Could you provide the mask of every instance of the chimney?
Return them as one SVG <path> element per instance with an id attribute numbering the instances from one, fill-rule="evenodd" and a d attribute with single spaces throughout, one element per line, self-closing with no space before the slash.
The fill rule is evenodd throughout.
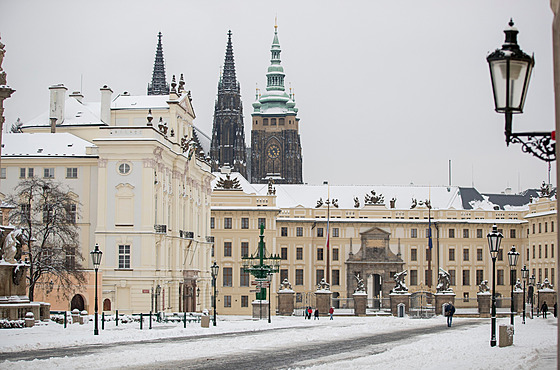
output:
<path id="1" fill-rule="evenodd" d="M 55 133 L 56 131 L 56 123 L 57 119 L 55 117 L 51 117 L 50 119 L 51 123 L 51 133 Z"/>
<path id="2" fill-rule="evenodd" d="M 100 118 L 103 123 L 110 125 L 111 115 L 111 95 L 113 92 L 106 84 L 100 89 L 101 93 L 101 105 Z"/>
<path id="3" fill-rule="evenodd" d="M 84 97 L 83 94 L 79 91 L 75 91 L 71 93 L 70 96 L 71 97 L 75 98 L 78 102 L 82 103 Z"/>
<path id="4" fill-rule="evenodd" d="M 67 88 L 62 84 L 58 84 L 49 87 L 50 93 L 50 114 L 49 118 L 55 118 L 59 125 L 64 122 L 65 106 L 65 97 Z"/>

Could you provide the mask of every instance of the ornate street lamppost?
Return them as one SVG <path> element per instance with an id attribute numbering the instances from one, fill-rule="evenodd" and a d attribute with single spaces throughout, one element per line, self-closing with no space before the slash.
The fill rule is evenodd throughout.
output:
<path id="1" fill-rule="evenodd" d="M 95 271 L 95 303 L 94 307 L 95 311 L 94 332 L 94 335 L 99 335 L 98 324 L 98 278 L 97 280 L 98 275 L 98 271 L 101 261 L 102 256 L 102 252 L 99 248 L 97 242 L 95 245 L 95 249 L 92 251 L 90 253 Z"/>
<path id="2" fill-rule="evenodd" d="M 511 250 L 508 253 L 508 260 L 510 268 L 511 298 L 511 324 L 513 327 L 514 323 L 514 301 L 513 288 L 514 284 L 513 280 L 514 280 L 513 274 L 515 267 L 516 267 L 519 256 L 519 252 L 516 251 L 515 246 L 512 246 Z"/>
<path id="3" fill-rule="evenodd" d="M 218 275 L 219 270 L 219 266 L 216 263 L 216 261 L 214 261 L 212 266 L 211 267 L 211 271 L 213 290 L 213 326 L 216 326 L 216 279 Z"/>
<path id="4" fill-rule="evenodd" d="M 494 224 L 491 232 L 487 234 L 489 248 L 492 260 L 492 297 L 491 320 L 491 340 L 490 344 L 492 347 L 496 346 L 496 306 L 495 283 L 495 277 L 496 273 L 495 269 L 496 259 L 500 246 L 501 240 L 503 237 L 502 233 L 498 232 L 496 223 Z"/>
<path id="5" fill-rule="evenodd" d="M 536 278 L 534 274 L 533 273 L 529 279 L 530 291 L 531 309 L 531 318 L 533 318 L 533 314 L 534 298 L 534 292 L 536 285 Z"/>
<path id="6" fill-rule="evenodd" d="M 507 146 L 511 143 L 518 143 L 522 145 L 523 152 L 532 154 L 536 157 L 548 162 L 556 160 L 556 137 L 555 132 L 522 132 L 516 133 L 512 132 L 513 113 L 523 113 L 523 107 L 533 68 L 536 60 L 523 52 L 517 43 L 517 35 L 519 31 L 513 25 L 513 21 L 509 20 L 509 29 L 505 30 L 506 39 L 501 49 L 497 49 L 486 58 L 490 67 L 490 77 L 492 81 L 492 90 L 494 94 L 494 101 L 496 112 L 505 114 L 506 122 L 505 133 Z"/>
<path id="7" fill-rule="evenodd" d="M 270 289 L 270 283 L 272 278 L 272 274 L 279 272 L 280 263 L 281 257 L 278 255 L 272 255 L 266 256 L 264 237 L 264 224 L 261 224 L 260 229 L 260 238 L 257 255 L 251 255 L 242 258 L 243 270 L 244 272 L 249 273 L 254 276 L 260 290 L 256 294 L 256 300 L 262 301 L 267 299 L 266 293 L 267 287 Z M 269 309 L 268 321 L 270 324 L 270 311 Z M 270 310 L 271 302 L 268 302 Z"/>
<path id="8" fill-rule="evenodd" d="M 523 282 L 523 324 L 525 324 L 526 308 L 526 303 L 525 286 L 528 275 L 529 270 L 527 268 L 525 264 L 521 270 Z"/>

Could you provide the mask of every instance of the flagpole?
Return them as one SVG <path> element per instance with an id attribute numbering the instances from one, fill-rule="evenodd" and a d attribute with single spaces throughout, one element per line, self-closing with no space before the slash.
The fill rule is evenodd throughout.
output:
<path id="1" fill-rule="evenodd" d="M 327 238 L 326 247 L 327 251 L 326 274 L 326 282 L 330 284 L 330 249 L 329 245 L 330 231 L 330 202 L 331 204 L 330 195 L 330 186 L 328 182 L 327 183 L 328 192 L 327 203 Z"/>
<path id="2" fill-rule="evenodd" d="M 428 265 L 428 269 L 430 276 L 429 282 L 428 283 L 428 287 L 431 288 L 431 284 L 433 276 L 433 273 L 431 268 L 432 254 L 432 245 L 431 224 L 431 187 L 429 187 L 429 197 L 428 202 L 429 218 L 428 239 L 429 254 Z"/>

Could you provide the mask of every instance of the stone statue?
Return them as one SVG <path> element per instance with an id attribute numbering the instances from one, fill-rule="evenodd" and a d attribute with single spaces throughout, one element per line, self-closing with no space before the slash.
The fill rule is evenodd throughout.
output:
<path id="1" fill-rule="evenodd" d="M 392 291 L 396 293 L 403 293 L 408 292 L 408 289 L 404 281 L 404 280 L 407 275 L 407 270 L 403 271 L 395 274 L 394 277 L 395 284 L 396 284 Z"/>
<path id="2" fill-rule="evenodd" d="M 515 284 L 514 290 L 518 291 L 522 291 L 523 290 L 521 282 L 520 278 L 519 280 L 518 278 Z"/>
<path id="3" fill-rule="evenodd" d="M 553 289 L 553 287 L 548 278 L 545 278 L 545 279 L 542 284 L 540 288 L 541 289 Z"/>
<path id="4" fill-rule="evenodd" d="M 268 185 L 268 190 L 267 195 L 275 195 L 276 193 L 276 191 L 274 187 L 273 188 L 274 182 L 272 178 L 269 178 Z"/>
<path id="5" fill-rule="evenodd" d="M 362 278 L 361 279 L 359 274 L 358 273 L 355 277 L 357 281 L 357 287 L 355 291 L 355 293 L 365 293 L 366 291 L 363 279 Z"/>
<path id="6" fill-rule="evenodd" d="M 488 285 L 488 280 L 484 280 L 480 283 L 479 288 L 479 293 L 486 293 L 490 291 L 490 289 Z"/>
<path id="7" fill-rule="evenodd" d="M 319 198 L 318 202 L 317 200 L 316 208 L 320 208 L 323 204 L 323 202 L 322 198 Z"/>
<path id="8" fill-rule="evenodd" d="M 2 254 L 3 260 L 9 263 L 15 263 L 19 260 L 21 260 L 22 252 L 22 246 L 24 243 L 23 237 L 23 233 L 21 229 L 15 229 L 8 233 L 3 242 L 2 250 Z"/>
<path id="9" fill-rule="evenodd" d="M 330 284 L 326 282 L 325 278 L 322 278 L 320 282 L 317 286 L 317 290 L 330 290 Z"/>
<path id="10" fill-rule="evenodd" d="M 452 291 L 452 289 L 450 289 L 450 274 L 442 268 L 440 266 L 438 276 L 438 283 L 436 287 L 436 291 L 439 293 L 448 292 Z"/>
<path id="11" fill-rule="evenodd" d="M 354 208 L 359 208 L 360 206 L 360 202 L 358 197 L 354 197 Z"/>
<path id="12" fill-rule="evenodd" d="M 282 282 L 279 290 L 292 290 L 292 287 L 288 280 L 289 279 L 284 279 Z"/>
<path id="13" fill-rule="evenodd" d="M 390 201 L 390 208 L 394 209 L 396 205 L 396 199 L 397 201 L 396 197 L 393 197 Z"/>
<path id="14" fill-rule="evenodd" d="M 370 190 L 371 195 L 366 194 L 365 197 L 364 203 L 367 205 L 380 205 L 384 204 L 384 196 L 381 194 L 377 195 L 377 194 L 374 190 Z"/>

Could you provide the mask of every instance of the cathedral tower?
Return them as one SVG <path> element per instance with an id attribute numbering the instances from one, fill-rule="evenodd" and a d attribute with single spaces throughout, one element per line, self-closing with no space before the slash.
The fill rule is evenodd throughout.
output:
<path id="1" fill-rule="evenodd" d="M 220 167 L 227 165 L 247 178 L 246 152 L 242 104 L 240 90 L 240 86 L 236 79 L 236 75 L 231 38 L 232 34 L 229 30 L 223 71 L 218 84 L 218 93 L 215 105 L 210 155 L 211 157 L 212 171 L 219 171 Z"/>
<path id="2" fill-rule="evenodd" d="M 152 78 L 152 82 L 148 84 L 147 95 L 167 95 L 170 93 L 170 89 L 169 85 L 166 81 L 165 72 L 165 68 L 163 54 L 162 41 L 161 43 L 162 34 L 160 31 L 158 34 L 158 42 L 157 47 Z"/>
<path id="3" fill-rule="evenodd" d="M 251 183 L 265 183 L 272 178 L 276 183 L 291 184 L 303 184 L 302 173 L 302 159 L 299 129 L 299 121 L 294 96 L 286 93 L 284 83 L 285 76 L 280 57 L 281 50 L 278 38 L 276 24 L 271 49 L 271 64 L 268 68 L 266 92 L 262 96 L 257 93 L 257 101 L 253 103 L 251 143 Z"/>

